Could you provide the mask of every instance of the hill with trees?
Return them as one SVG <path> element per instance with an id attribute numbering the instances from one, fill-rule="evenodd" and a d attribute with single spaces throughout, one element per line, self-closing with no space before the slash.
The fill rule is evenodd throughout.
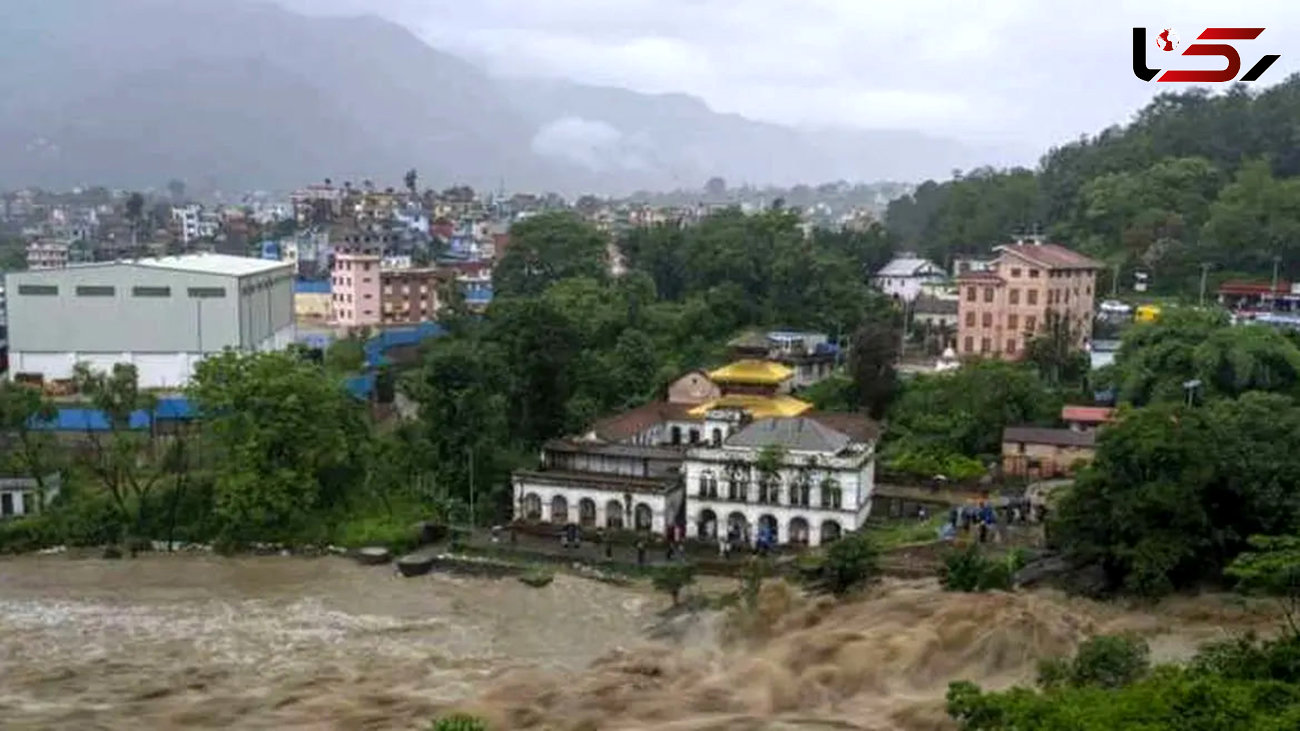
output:
<path id="1" fill-rule="evenodd" d="M 1300 123 L 1300 74 L 1259 93 L 1239 84 L 1219 95 L 1203 89 L 1161 95 L 1138 113 L 1132 123 L 1049 150 L 1035 170 L 978 168 L 941 183 L 930 180 L 889 205 L 886 219 L 889 230 L 902 248 L 915 249 L 941 262 L 955 255 L 986 252 L 1016 232 L 1037 229 L 1065 245 L 1098 258 L 1119 271 L 1121 287 L 1140 269 L 1150 273 L 1154 291 L 1169 293 L 1196 290 L 1202 264 L 1210 264 L 1215 277 L 1271 275 L 1274 257 L 1279 257 L 1282 278 L 1300 276 Z M 1100 288 L 1109 291 L 1113 274 L 1106 273 Z"/>

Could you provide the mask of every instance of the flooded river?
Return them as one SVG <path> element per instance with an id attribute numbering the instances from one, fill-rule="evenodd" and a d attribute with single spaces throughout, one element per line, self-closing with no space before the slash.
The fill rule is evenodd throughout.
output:
<path id="1" fill-rule="evenodd" d="M 361 567 L 345 559 L 241 558 L 158 556 L 119 561 L 79 560 L 51 556 L 0 560 L 0 727 L 7 729 L 384 729 L 425 728 L 441 707 L 472 696 L 514 667 L 533 667 L 555 673 L 580 670 L 611 649 L 634 641 L 663 605 L 660 597 L 563 576 L 539 591 L 512 580 L 496 581 L 436 576 L 402 579 L 389 567 Z"/>
<path id="2" fill-rule="evenodd" d="M 1130 610 L 1042 593 L 968 595 L 940 592 L 933 582 L 889 582 L 861 601 L 843 604 L 800 596 L 780 583 L 767 585 L 757 611 L 743 626 L 719 613 L 686 620 L 650 638 L 666 600 L 640 589 L 623 589 L 566 576 L 539 590 L 512 580 L 394 576 L 391 568 L 360 567 L 344 559 L 153 557 L 121 561 L 34 557 L 0 560 L 0 727 L 7 729 L 424 729 L 440 711 L 459 706 L 488 716 L 498 729 L 692 729 L 863 729 L 933 731 L 950 728 L 941 706 L 948 681 L 964 678 L 995 687 L 1031 679 L 1038 657 L 1069 652 L 1082 639 L 1095 632 L 1136 631 L 1149 638 L 1156 659 L 1181 659 L 1200 642 L 1250 627 L 1268 629 L 1275 620 L 1259 609 L 1216 597 L 1176 600 L 1157 607 Z"/>

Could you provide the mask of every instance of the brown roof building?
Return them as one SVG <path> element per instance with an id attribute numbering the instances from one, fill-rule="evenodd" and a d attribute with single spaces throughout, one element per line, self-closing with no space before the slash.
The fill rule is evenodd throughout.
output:
<path id="1" fill-rule="evenodd" d="M 958 351 L 962 357 L 995 357 L 1012 360 L 1023 357 L 1026 343 L 1054 326 L 1067 328 L 1074 347 L 1085 349 L 1091 338 L 1095 296 L 1096 272 L 1102 268 L 1101 263 L 1056 244 L 1038 243 L 1020 243 L 998 248 L 999 255 L 986 271 L 970 271 L 959 276 Z"/>

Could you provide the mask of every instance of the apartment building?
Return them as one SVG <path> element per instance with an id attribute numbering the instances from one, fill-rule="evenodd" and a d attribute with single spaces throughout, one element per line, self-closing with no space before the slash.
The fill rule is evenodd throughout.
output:
<path id="1" fill-rule="evenodd" d="M 349 327 L 375 326 L 381 323 L 381 264 L 384 253 L 392 243 L 393 234 L 381 226 L 368 225 L 344 228 L 334 240 L 334 256 L 331 271 L 331 320 L 340 326 Z"/>
<path id="2" fill-rule="evenodd" d="M 1102 264 L 1061 246 L 1034 239 L 996 248 L 998 255 L 985 270 L 968 270 L 958 276 L 959 298 L 958 342 L 960 355 L 964 357 L 994 357 L 1013 360 L 1022 358 L 1027 342 L 1041 334 L 1055 322 L 1067 324 L 1075 348 L 1086 350 L 1092 335 L 1096 276 Z"/>
<path id="3" fill-rule="evenodd" d="M 70 247 L 69 243 L 45 240 L 38 240 L 28 244 L 26 251 L 27 266 L 29 270 L 58 269 L 64 268 L 69 264 Z"/>
<path id="4" fill-rule="evenodd" d="M 434 321 L 440 306 L 439 289 L 452 279 L 453 274 L 430 268 L 408 268 L 380 270 L 382 308 L 381 315 L 383 324 L 414 324 Z"/>

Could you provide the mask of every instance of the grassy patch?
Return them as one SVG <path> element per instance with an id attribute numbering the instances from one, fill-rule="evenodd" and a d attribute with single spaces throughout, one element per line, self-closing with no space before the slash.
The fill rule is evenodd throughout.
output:
<path id="1" fill-rule="evenodd" d="M 872 537 L 875 543 L 882 551 L 913 544 L 924 543 L 938 540 L 940 529 L 946 521 L 946 516 L 936 514 L 923 521 L 912 519 L 903 519 L 891 520 L 877 524 L 869 524 L 865 532 Z"/>

